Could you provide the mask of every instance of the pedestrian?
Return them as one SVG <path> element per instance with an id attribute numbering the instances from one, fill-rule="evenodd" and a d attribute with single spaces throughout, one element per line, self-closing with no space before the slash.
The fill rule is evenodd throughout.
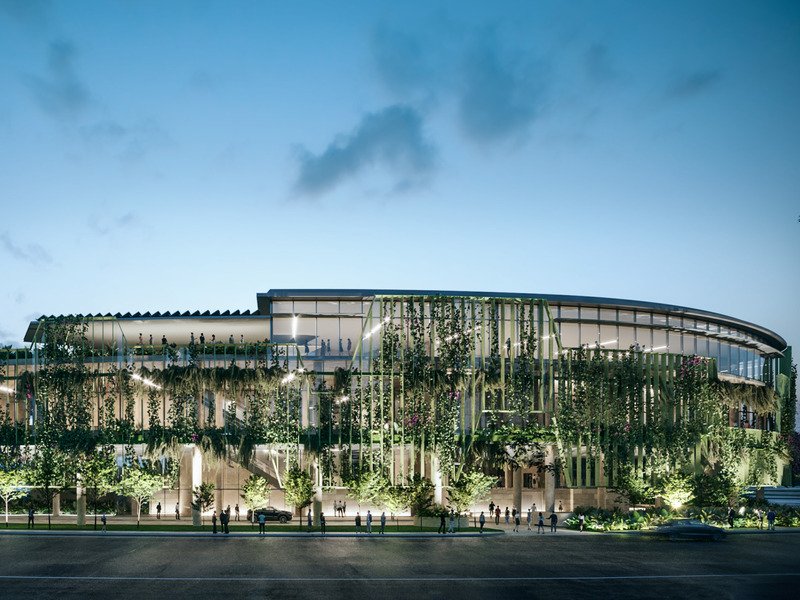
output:
<path id="1" fill-rule="evenodd" d="M 379 534 L 385 534 L 386 517 L 385 511 L 383 511 L 380 518 L 380 529 Z"/>
<path id="2" fill-rule="evenodd" d="M 204 333 L 201 332 L 200 336 L 199 337 L 200 344 L 204 346 L 205 344 L 205 338 Z"/>
<path id="3" fill-rule="evenodd" d="M 168 341 L 165 335 L 162 335 L 162 341 L 161 339 L 162 346 L 167 346 L 168 342 Z"/>
<path id="4" fill-rule="evenodd" d="M 505 517 L 505 524 L 508 526 L 510 523 L 510 511 L 508 506 L 507 508 L 506 506 L 504 515 Z"/>
<path id="5" fill-rule="evenodd" d="M 347 338 L 347 351 L 348 353 L 351 351 L 352 347 L 352 343 L 350 338 Z"/>
<path id="6" fill-rule="evenodd" d="M 537 530 L 537 534 L 539 533 L 543 534 L 545 533 L 544 526 L 544 520 L 543 513 L 539 511 L 538 515 Z"/>
<path id="7" fill-rule="evenodd" d="M 555 533 L 557 531 L 557 527 L 558 517 L 557 515 L 554 511 L 550 516 L 550 522 L 551 532 Z"/>
<path id="8" fill-rule="evenodd" d="M 493 501 L 490 501 L 489 508 L 489 515 L 493 515 L 494 513 L 494 511 L 495 505 Z"/>
<path id="9" fill-rule="evenodd" d="M 220 515 L 220 523 L 222 530 L 223 534 L 229 534 L 229 527 L 230 511 L 222 511 Z"/>
<path id="10" fill-rule="evenodd" d="M 527 522 L 527 530 L 530 531 L 531 529 L 532 517 L 532 513 L 530 507 L 527 512 L 526 520 Z"/>
<path id="11" fill-rule="evenodd" d="M 340 355 L 344 353 L 342 338 L 339 338 L 338 343 L 338 350 Z"/>
<path id="12" fill-rule="evenodd" d="M 342 517 L 344 517 L 346 513 L 346 501 L 342 501 L 341 506 L 342 513 Z"/>
<path id="13" fill-rule="evenodd" d="M 361 519 L 360 512 L 357 512 L 355 519 L 355 529 L 357 534 L 361 534 Z"/>
<path id="14" fill-rule="evenodd" d="M 157 515 L 157 519 L 160 519 L 161 517 L 161 513 L 162 507 L 159 501 L 156 506 Z"/>
<path id="15" fill-rule="evenodd" d="M 175 518 L 176 520 L 180 520 L 180 510 L 179 503 L 176 503 L 175 508 Z"/>
<path id="16" fill-rule="evenodd" d="M 454 512 L 455 511 L 451 510 L 449 516 L 448 534 L 449 533 L 455 533 L 455 529 L 454 527 L 455 521 L 455 517 Z"/>
<path id="17" fill-rule="evenodd" d="M 446 532 L 446 513 L 441 511 L 440 516 L 440 523 L 439 528 L 436 533 L 445 534 Z"/>
<path id="18" fill-rule="evenodd" d="M 212 532 L 213 534 L 217 534 L 217 520 L 218 522 L 216 510 L 212 514 Z"/>
<path id="19" fill-rule="evenodd" d="M 229 337 L 229 344 L 232 345 L 234 344 L 234 337 L 232 333 Z"/>
<path id="20" fill-rule="evenodd" d="M 731 507 L 728 512 L 728 523 L 730 528 L 733 528 L 734 524 L 734 521 L 736 514 L 735 510 Z"/>
<path id="21" fill-rule="evenodd" d="M 103 531 L 107 531 L 107 526 L 106 528 L 107 522 L 107 518 L 105 512 L 103 512 L 101 516 L 101 522 L 102 526 L 101 530 Z"/>
<path id="22" fill-rule="evenodd" d="M 536 513 L 537 511 L 536 503 L 534 502 L 531 509 L 533 513 Z"/>
<path id="23" fill-rule="evenodd" d="M 579 525 L 579 531 L 584 531 L 585 523 L 585 515 L 581 512 L 578 517 Z"/>
<path id="24" fill-rule="evenodd" d="M 483 511 L 481 511 L 479 518 L 480 532 L 482 535 L 484 527 L 486 519 Z"/>
<path id="25" fill-rule="evenodd" d="M 366 529 L 368 534 L 371 534 L 372 530 L 372 515 L 370 510 L 368 510 L 366 517 Z"/>
<path id="26" fill-rule="evenodd" d="M 514 530 L 515 532 L 519 532 L 520 520 L 520 515 L 516 514 L 514 518 Z"/>
<path id="27" fill-rule="evenodd" d="M 27 528 L 34 529 L 34 517 L 35 513 L 33 507 L 31 506 L 28 511 L 28 515 Z"/>
<path id="28" fill-rule="evenodd" d="M 558 510 L 559 514 L 561 512 L 563 512 L 563 506 L 561 501 L 559 501 Z"/>
<path id="29" fill-rule="evenodd" d="M 499 523 L 501 511 L 498 505 L 495 509 L 495 525 L 499 525 Z"/>
<path id="30" fill-rule="evenodd" d="M 775 526 L 776 514 L 773 508 L 770 508 L 767 514 L 768 530 L 775 531 Z"/>
<path id="31" fill-rule="evenodd" d="M 235 506 L 234 511 L 235 509 L 235 521 L 240 521 L 240 509 L 238 503 L 236 503 Z"/>
<path id="32" fill-rule="evenodd" d="M 513 507 L 512 510 L 512 515 L 511 513 L 512 520 L 516 517 L 517 513 L 517 511 L 516 507 Z"/>
<path id="33" fill-rule="evenodd" d="M 759 529 L 763 529 L 764 516 L 764 512 L 759 508 L 755 508 L 757 509 L 755 510 L 759 525 Z"/>
<path id="34" fill-rule="evenodd" d="M 309 531 L 311 531 L 313 526 L 312 513 L 311 509 L 309 507 L 307 514 L 307 526 Z"/>
<path id="35" fill-rule="evenodd" d="M 259 529 L 259 534 L 265 534 L 265 527 L 266 517 L 265 513 L 262 511 L 257 514 Z"/>
<path id="36" fill-rule="evenodd" d="M 325 517 L 323 512 L 320 512 L 320 519 L 321 535 L 325 536 L 326 532 L 326 522 Z"/>

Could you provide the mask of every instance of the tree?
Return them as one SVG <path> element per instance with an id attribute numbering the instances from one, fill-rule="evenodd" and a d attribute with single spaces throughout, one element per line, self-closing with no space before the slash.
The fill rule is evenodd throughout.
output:
<path id="1" fill-rule="evenodd" d="M 193 497 L 192 508 L 199 511 L 201 518 L 201 525 L 204 525 L 204 520 L 203 513 L 214 504 L 215 486 L 212 482 L 204 482 L 193 489 Z"/>
<path id="2" fill-rule="evenodd" d="M 9 513 L 9 503 L 13 500 L 24 496 L 28 492 L 25 488 L 26 478 L 26 474 L 24 470 L 20 468 L 6 470 L 0 470 L 0 497 L 5 501 L 5 517 L 6 527 L 8 527 Z"/>
<path id="3" fill-rule="evenodd" d="M 311 503 L 315 492 L 314 487 L 309 474 L 295 465 L 288 470 L 284 478 L 285 494 L 286 501 L 300 511 Z"/>
<path id="4" fill-rule="evenodd" d="M 680 472 L 675 471 L 665 476 L 659 482 L 659 486 L 658 495 L 673 509 L 677 509 L 691 502 L 694 496 L 692 478 Z"/>
<path id="5" fill-rule="evenodd" d="M 364 504 L 380 504 L 382 498 L 388 489 L 392 487 L 387 478 L 381 472 L 362 472 L 346 482 L 348 490 L 348 495 L 354 499 L 359 505 Z"/>
<path id="6" fill-rule="evenodd" d="M 458 481 L 451 485 L 448 493 L 450 502 L 455 511 L 460 514 L 485 499 L 491 489 L 497 482 L 496 478 L 485 474 L 479 471 L 473 471 L 468 473 L 462 474 Z"/>
<path id="7" fill-rule="evenodd" d="M 52 504 L 56 495 L 64 488 L 71 487 L 74 482 L 74 466 L 69 456 L 64 452 L 56 447 L 52 440 L 48 440 L 46 435 L 42 435 L 37 442 L 33 458 L 30 463 L 30 482 L 42 489 L 48 508 L 48 529 L 51 529 L 51 522 Z"/>
<path id="8" fill-rule="evenodd" d="M 162 475 L 150 472 L 143 468 L 136 466 L 132 466 L 125 469 L 118 487 L 121 494 L 132 498 L 137 504 L 137 529 L 140 524 L 141 508 L 142 504 L 153 496 L 158 491 L 162 489 L 163 485 L 163 479 Z"/>
<path id="9" fill-rule="evenodd" d="M 116 468 L 114 446 L 106 445 L 84 454 L 79 465 L 79 471 L 83 484 L 87 490 L 91 490 L 91 499 L 94 515 L 94 529 L 97 529 L 97 517 L 99 497 L 114 491 L 116 484 L 117 466 Z"/>
<path id="10" fill-rule="evenodd" d="M 408 505 L 414 515 L 423 515 L 429 512 L 433 505 L 433 501 L 434 485 L 429 479 L 416 475 L 409 479 L 407 487 L 408 501 Z"/>
<path id="11" fill-rule="evenodd" d="M 401 486 L 386 486 L 381 492 L 378 499 L 381 506 L 388 509 L 394 519 L 396 514 L 409 506 L 410 497 L 409 489 Z"/>
<path id="12" fill-rule="evenodd" d="M 244 499 L 245 503 L 252 511 L 266 506 L 269 502 L 271 487 L 267 480 L 263 477 L 252 474 L 242 486 L 240 495 Z"/>

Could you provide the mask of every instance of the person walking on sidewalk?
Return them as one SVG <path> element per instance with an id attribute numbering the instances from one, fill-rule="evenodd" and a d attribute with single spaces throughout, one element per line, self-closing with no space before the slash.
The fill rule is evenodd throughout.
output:
<path id="1" fill-rule="evenodd" d="M 770 508 L 767 514 L 768 530 L 775 531 L 775 526 L 776 514 L 773 508 Z"/>
<path id="2" fill-rule="evenodd" d="M 544 520 L 543 513 L 539 512 L 538 516 L 537 529 L 537 534 L 539 533 L 543 534 L 545 533 L 544 524 Z"/>
<path id="3" fill-rule="evenodd" d="M 527 517 L 526 515 L 527 525 L 527 530 L 529 531 L 531 530 L 532 518 L 532 513 L 530 507 L 527 511 Z"/>
<path id="4" fill-rule="evenodd" d="M 32 529 L 34 529 L 34 517 L 35 513 L 33 507 L 31 506 L 28 511 L 28 515 L 27 528 Z"/>
<path id="5" fill-rule="evenodd" d="M 236 503 L 235 506 L 234 511 L 235 509 L 235 521 L 240 521 L 240 509 L 238 503 Z"/>
<path id="6" fill-rule="evenodd" d="M 454 512 L 455 511 L 451 510 L 449 516 L 449 520 L 448 533 L 455 533 L 454 522 L 455 524 L 455 517 Z"/>
<path id="7" fill-rule="evenodd" d="M 103 512 L 101 516 L 101 523 L 102 525 L 101 530 L 103 531 L 107 531 L 107 518 L 105 512 Z"/>
<path id="8" fill-rule="evenodd" d="M 311 531 L 313 526 L 312 513 L 311 508 L 309 508 L 307 514 L 307 526 L 309 531 Z"/>
<path id="9" fill-rule="evenodd" d="M 579 531 L 582 532 L 584 531 L 585 521 L 585 515 L 581 512 L 578 517 L 579 525 Z"/>
<path id="10" fill-rule="evenodd" d="M 176 503 L 175 508 L 175 518 L 176 520 L 180 520 L 180 510 L 179 503 Z"/>
<path id="11" fill-rule="evenodd" d="M 325 536 L 326 532 L 326 522 L 325 517 L 323 512 L 320 512 L 320 519 L 321 535 Z"/>
<path id="12" fill-rule="evenodd" d="M 446 532 L 446 516 L 445 512 L 441 512 L 440 515 L 440 524 L 437 533 L 441 534 L 445 534 Z"/>
<path id="13" fill-rule="evenodd" d="M 161 517 L 161 512 L 162 508 L 160 502 L 158 502 L 156 507 L 157 515 L 157 519 L 160 519 Z"/>
<path id="14" fill-rule="evenodd" d="M 506 507 L 505 510 L 505 524 L 508 526 L 510 523 L 510 512 L 509 507 Z"/>
<path id="15" fill-rule="evenodd" d="M 212 514 L 212 534 L 217 534 L 217 524 L 218 520 L 216 511 L 215 510 Z"/>
<path id="16" fill-rule="evenodd" d="M 552 512 L 549 518 L 550 520 L 550 526 L 551 532 L 555 533 L 557 531 L 557 527 L 558 517 L 556 513 Z"/>
<path id="17" fill-rule="evenodd" d="M 373 518 L 369 509 L 366 516 L 366 529 L 368 534 L 371 534 L 372 530 L 372 522 Z"/>
<path id="18" fill-rule="evenodd" d="M 519 532 L 520 520 L 520 516 L 521 515 L 517 514 L 514 517 L 514 527 L 513 531 L 518 532 Z"/>
<path id="19" fill-rule="evenodd" d="M 259 512 L 258 515 L 259 530 L 259 534 L 265 534 L 265 528 L 266 516 L 264 512 Z"/>
<path id="20" fill-rule="evenodd" d="M 381 513 L 380 522 L 380 529 L 379 534 L 385 534 L 386 516 L 385 511 Z"/>
<path id="21" fill-rule="evenodd" d="M 479 518 L 480 532 L 482 535 L 484 528 L 484 526 L 486 521 L 485 516 L 483 511 L 481 511 Z"/>
<path id="22" fill-rule="evenodd" d="M 494 513 L 495 517 L 495 525 L 499 525 L 501 511 L 499 507 L 500 506 L 497 506 Z"/>

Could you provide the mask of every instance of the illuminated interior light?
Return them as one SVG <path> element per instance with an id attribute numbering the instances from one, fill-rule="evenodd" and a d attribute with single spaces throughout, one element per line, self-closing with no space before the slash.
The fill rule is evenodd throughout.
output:
<path id="1" fill-rule="evenodd" d="M 292 338 L 295 339 L 297 335 L 298 323 L 298 317 L 297 315 L 293 315 L 292 322 Z"/>
<path id="2" fill-rule="evenodd" d="M 137 374 L 131 374 L 131 378 L 142 383 L 143 385 L 157 389 L 163 389 L 159 385 L 148 379 L 144 378 Z"/>
<path id="3" fill-rule="evenodd" d="M 293 371 L 292 373 L 288 373 L 282 380 L 282 384 L 284 384 L 288 383 L 292 381 L 296 378 L 296 375 Z"/>
<path id="4" fill-rule="evenodd" d="M 10 394 L 14 394 L 15 390 L 9 387 L 5 386 L 0 386 L 0 392 Z"/>
<path id="5" fill-rule="evenodd" d="M 654 352 L 660 350 L 668 349 L 668 346 L 664 345 L 662 346 L 654 347 L 649 349 L 645 349 L 644 352 Z"/>

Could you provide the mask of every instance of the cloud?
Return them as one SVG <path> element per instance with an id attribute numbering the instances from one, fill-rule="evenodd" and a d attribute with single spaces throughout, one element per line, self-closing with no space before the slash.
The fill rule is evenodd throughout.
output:
<path id="1" fill-rule="evenodd" d="M 350 134 L 337 136 L 322 153 L 315 155 L 303 149 L 299 157 L 300 171 L 294 187 L 304 195 L 317 195 L 330 190 L 344 180 L 357 174 L 366 168 L 377 164 L 387 167 L 400 177 L 394 186 L 398 189 L 407 188 L 410 181 L 421 182 L 435 166 L 436 150 L 425 138 L 423 130 L 423 117 L 414 109 L 405 105 L 392 105 L 378 112 L 365 114 L 358 125 Z"/>
<path id="2" fill-rule="evenodd" d="M 51 116 L 61 119 L 71 119 L 81 113 L 90 103 L 90 94 L 87 88 L 77 76 L 74 70 L 73 64 L 76 52 L 75 46 L 71 42 L 65 41 L 55 41 L 50 44 L 48 51 L 47 77 L 30 76 L 26 82 L 40 108 Z"/>
<path id="3" fill-rule="evenodd" d="M 89 226 L 96 234 L 103 236 L 117 230 L 126 229 L 136 224 L 138 220 L 136 216 L 133 212 L 128 212 L 116 218 L 99 218 L 95 216 L 90 217 L 88 221 Z"/>
<path id="4" fill-rule="evenodd" d="M 18 244 L 10 238 L 8 232 L 3 232 L 0 236 L 0 245 L 7 254 L 16 259 L 22 261 L 35 265 L 52 264 L 52 258 L 47 250 L 40 245 L 35 243 L 28 244 L 24 246 Z"/>
<path id="5" fill-rule="evenodd" d="M 665 94 L 666 97 L 672 99 L 679 99 L 698 95 L 705 92 L 717 84 L 722 77 L 722 72 L 718 69 L 710 69 L 706 70 L 700 70 L 678 76 L 668 85 Z"/>
<path id="6" fill-rule="evenodd" d="M 619 76 L 612 65 L 609 55 L 608 47 L 603 44 L 596 43 L 591 45 L 584 55 L 584 66 L 589 79 L 595 83 L 605 83 L 615 79 Z"/>
<path id="7" fill-rule="evenodd" d="M 22 25 L 40 27 L 47 23 L 51 3 L 50 0 L 0 0 L 0 14 L 5 14 Z"/>
<path id="8" fill-rule="evenodd" d="M 172 139 L 169 135 L 159 124 L 152 120 L 148 120 L 131 126 L 124 125 L 114 120 L 106 120 L 80 127 L 79 132 L 85 143 L 98 148 L 108 148 L 117 153 L 118 158 L 131 161 L 140 159 L 153 149 L 172 145 Z"/>
<path id="9" fill-rule="evenodd" d="M 466 55 L 462 67 L 462 80 L 459 92 L 459 118 L 463 131 L 474 141 L 482 143 L 493 143 L 523 134 L 539 114 L 544 83 L 541 68 L 535 68 L 523 53 L 517 52 L 512 55 L 502 52 L 493 35 L 489 35 L 474 46 Z"/>
<path id="10" fill-rule="evenodd" d="M 385 26 L 379 26 L 373 32 L 371 39 L 372 58 L 382 83 L 392 92 L 401 96 L 415 93 L 420 89 L 431 92 L 442 83 L 441 66 L 436 64 L 436 57 L 442 58 L 442 52 L 433 52 L 434 42 L 422 36 L 399 31 Z"/>

